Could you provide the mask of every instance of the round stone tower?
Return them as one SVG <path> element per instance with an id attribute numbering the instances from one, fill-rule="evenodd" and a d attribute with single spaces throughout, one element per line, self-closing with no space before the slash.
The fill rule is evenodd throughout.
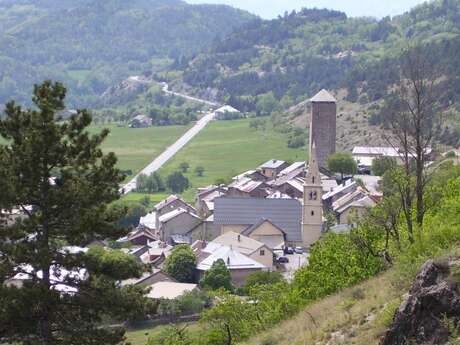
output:
<path id="1" fill-rule="evenodd" d="M 321 168 L 327 168 L 327 157 L 336 152 L 336 120 L 337 110 L 336 99 L 327 91 L 323 89 L 310 100 L 312 106 L 312 110 L 310 126 L 310 148 L 312 147 L 312 143 L 315 143 L 318 165 Z"/>

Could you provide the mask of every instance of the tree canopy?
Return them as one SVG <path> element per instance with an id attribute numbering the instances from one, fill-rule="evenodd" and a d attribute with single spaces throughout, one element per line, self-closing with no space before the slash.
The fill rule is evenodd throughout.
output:
<path id="1" fill-rule="evenodd" d="M 350 153 L 344 152 L 338 152 L 329 156 L 327 161 L 328 169 L 333 172 L 341 174 L 342 181 L 344 174 L 355 174 L 357 171 L 357 164 Z"/>
<path id="2" fill-rule="evenodd" d="M 0 146 L 0 243 L 0 338 L 7 343 L 34 344 L 74 344 L 76 338 L 80 344 L 119 344 L 124 331 L 97 327 L 103 318 L 123 319 L 142 304 L 142 291 L 138 289 L 118 289 L 115 281 L 140 275 L 141 269 L 134 259 L 120 252 L 106 252 L 102 249 L 95 249 L 88 252 L 78 249 L 97 239 L 114 240 L 126 234 L 126 230 L 116 225 L 116 221 L 122 214 L 107 206 L 119 196 L 119 185 L 123 180 L 122 174 L 115 168 L 116 158 L 113 154 L 103 154 L 99 146 L 108 134 L 107 129 L 96 135 L 89 135 L 86 129 L 91 122 L 91 115 L 85 110 L 80 110 L 67 121 L 59 121 L 57 113 L 63 110 L 66 90 L 62 84 L 48 81 L 34 87 L 33 98 L 35 108 L 25 109 L 13 101 L 8 103 L 5 110 L 5 118 L 0 121 L 0 137 L 6 138 L 6 144 Z M 19 287 L 9 283 L 19 272 L 26 278 Z M 23 214 L 18 218 L 12 218 L 11 212 L 14 208 Z"/>
<path id="3" fill-rule="evenodd" d="M 167 177 L 167 185 L 173 193 L 181 193 L 188 188 L 189 188 L 190 184 L 190 183 L 187 177 L 183 175 L 181 171 L 177 171 L 172 173 Z"/>
<path id="4" fill-rule="evenodd" d="M 165 271 L 174 278 L 180 282 L 189 283 L 194 281 L 194 272 L 197 263 L 197 259 L 190 246 L 186 245 L 179 245 L 174 248 L 170 256 L 167 257 L 165 264 Z"/>
<path id="5" fill-rule="evenodd" d="M 200 283 L 203 288 L 207 288 L 212 290 L 223 289 L 231 292 L 233 289 L 230 272 L 227 267 L 223 259 L 219 259 L 213 263 L 210 269 L 206 271 L 204 276 Z"/>

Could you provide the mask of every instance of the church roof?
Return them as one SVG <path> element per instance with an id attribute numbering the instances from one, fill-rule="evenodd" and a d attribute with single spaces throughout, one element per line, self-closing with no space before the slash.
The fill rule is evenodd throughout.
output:
<path id="1" fill-rule="evenodd" d="M 259 222 L 263 218 L 270 219 L 271 222 L 280 228 L 286 233 L 288 241 L 299 242 L 302 240 L 301 228 L 302 216 L 302 206 L 300 202 L 294 199 L 273 199 L 251 198 L 224 198 L 215 198 L 215 204 L 214 223 L 220 225 L 253 225 Z"/>
<path id="2" fill-rule="evenodd" d="M 323 89 L 315 95 L 310 101 L 313 102 L 317 102 L 336 103 L 336 100 L 327 90 Z"/>

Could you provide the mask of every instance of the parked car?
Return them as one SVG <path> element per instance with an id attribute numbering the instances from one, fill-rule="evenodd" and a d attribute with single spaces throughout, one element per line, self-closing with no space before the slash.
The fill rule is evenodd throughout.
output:
<path id="1" fill-rule="evenodd" d="M 303 254 L 304 250 L 302 247 L 295 247 L 294 252 L 295 250 L 295 253 L 299 254 Z"/>
<path id="2" fill-rule="evenodd" d="M 284 254 L 288 254 L 290 255 L 294 254 L 294 249 L 291 247 L 285 247 L 284 250 Z"/>
<path id="3" fill-rule="evenodd" d="M 277 257 L 277 262 L 280 263 L 289 263 L 289 259 L 286 257 L 279 257 L 278 259 Z"/>

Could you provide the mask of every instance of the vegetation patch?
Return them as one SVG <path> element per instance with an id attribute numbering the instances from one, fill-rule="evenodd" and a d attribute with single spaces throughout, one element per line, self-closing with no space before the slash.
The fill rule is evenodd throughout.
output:
<path id="1" fill-rule="evenodd" d="M 285 134 L 275 132 L 272 127 L 268 126 L 263 130 L 256 130 L 249 127 L 250 120 L 220 121 L 212 122 L 170 161 L 159 172 L 164 177 L 180 169 L 181 164 L 185 162 L 190 166 L 184 175 L 190 180 L 191 186 L 184 194 L 185 200 L 193 200 L 196 188 L 219 182 L 219 180 L 227 181 L 233 176 L 250 169 L 254 169 L 259 165 L 270 159 L 280 159 L 290 161 L 301 161 L 307 159 L 307 151 L 300 148 L 292 149 L 287 147 Z M 196 167 L 202 167 L 204 170 L 201 177 L 196 172 Z"/>

